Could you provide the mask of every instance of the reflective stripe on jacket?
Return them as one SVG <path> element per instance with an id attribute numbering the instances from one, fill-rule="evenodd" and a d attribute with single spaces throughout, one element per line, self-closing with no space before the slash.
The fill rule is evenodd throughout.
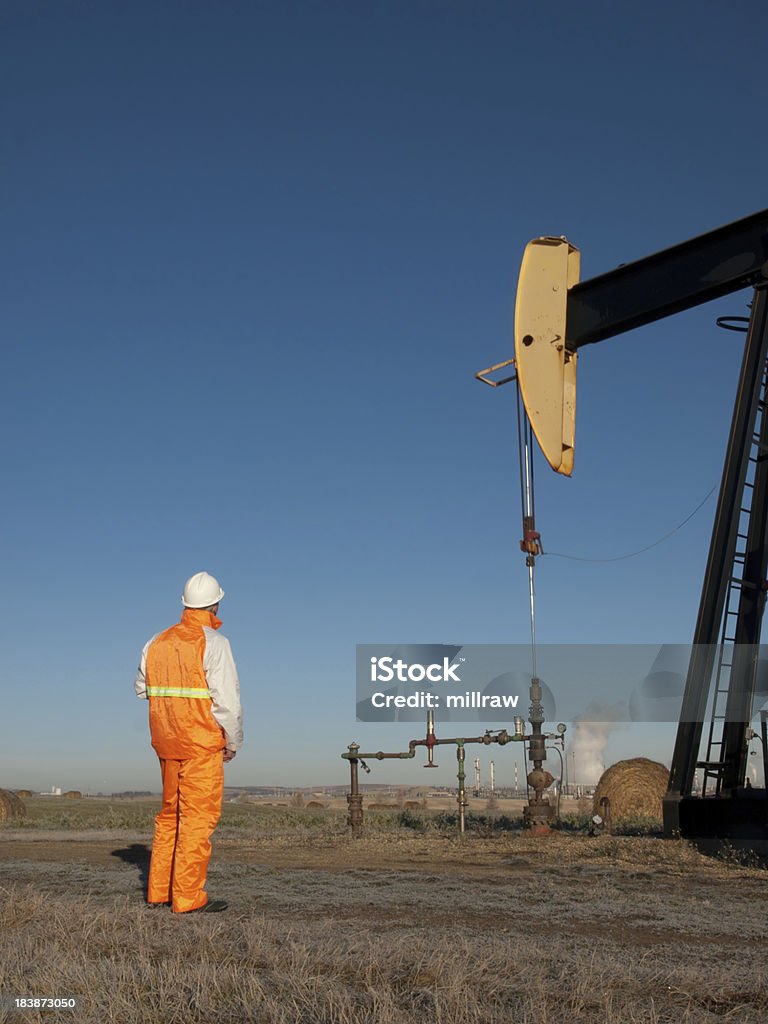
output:
<path id="1" fill-rule="evenodd" d="M 150 699 L 149 713 L 152 744 L 159 757 L 167 759 L 184 759 L 223 749 L 236 749 L 242 744 L 242 720 L 237 673 L 228 638 L 215 632 L 222 622 L 209 611 L 200 609 L 185 609 L 180 622 L 152 638 L 144 648 L 135 683 L 136 695 Z"/>

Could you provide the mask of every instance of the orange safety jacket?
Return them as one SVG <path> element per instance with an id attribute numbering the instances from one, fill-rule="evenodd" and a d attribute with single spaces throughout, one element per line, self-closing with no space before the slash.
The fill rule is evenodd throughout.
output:
<path id="1" fill-rule="evenodd" d="M 222 622 L 209 610 L 187 608 L 183 612 L 181 621 L 158 635 L 149 645 L 146 656 L 146 695 L 149 700 L 149 715 L 152 746 L 161 759 L 185 759 L 225 749 L 226 744 L 224 732 L 213 716 L 211 709 L 212 703 L 203 665 L 206 642 L 204 627 L 218 629 Z"/>

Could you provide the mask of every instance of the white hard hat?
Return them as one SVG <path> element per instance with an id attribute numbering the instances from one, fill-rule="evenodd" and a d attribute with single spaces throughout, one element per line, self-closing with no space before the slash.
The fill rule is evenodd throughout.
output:
<path id="1" fill-rule="evenodd" d="M 217 603 L 223 598 L 224 594 L 217 579 L 206 572 L 199 572 L 188 579 L 184 587 L 182 598 L 183 606 L 190 608 L 205 608 Z"/>

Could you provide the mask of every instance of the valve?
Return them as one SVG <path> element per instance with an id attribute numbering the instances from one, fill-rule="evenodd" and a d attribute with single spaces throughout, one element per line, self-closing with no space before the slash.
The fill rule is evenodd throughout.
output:
<path id="1" fill-rule="evenodd" d="M 535 528 L 535 521 L 533 516 L 523 516 L 523 538 L 520 542 L 520 550 L 527 554 L 526 565 L 533 566 L 535 557 L 544 553 L 540 534 Z"/>

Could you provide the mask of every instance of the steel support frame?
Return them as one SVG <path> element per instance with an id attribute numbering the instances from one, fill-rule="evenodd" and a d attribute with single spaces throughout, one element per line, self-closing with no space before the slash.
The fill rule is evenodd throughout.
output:
<path id="1" fill-rule="evenodd" d="M 682 831 L 679 808 L 681 798 L 690 796 L 694 780 L 727 590 L 735 555 L 739 521 L 748 467 L 748 459 L 757 420 L 762 377 L 768 354 L 768 293 L 760 288 L 755 294 L 739 380 L 699 607 L 676 741 L 671 766 L 669 790 L 664 802 L 664 824 L 667 835 L 678 834 Z M 751 506 L 748 551 L 753 572 L 756 557 L 765 566 L 765 484 L 764 480 L 759 494 L 755 487 Z M 758 643 L 763 601 L 749 609 L 740 600 L 736 634 L 745 643 Z M 732 686 L 740 704 L 754 682 L 744 678 L 744 666 L 735 662 L 729 683 L 730 714 L 735 710 L 730 698 Z M 733 721 L 729 734 L 729 750 L 745 743 L 746 723 Z M 739 784 L 733 770 L 728 773 L 728 784 L 731 789 Z M 753 527 L 759 522 L 762 528 L 760 543 L 753 534 Z M 759 556 L 754 549 L 759 542 L 763 549 Z M 764 573 L 763 567 L 758 576 L 761 584 Z M 750 588 L 742 588 L 742 600 Z M 742 612 L 749 614 L 742 624 Z M 751 716 L 751 700 L 746 722 Z"/>
<path id="2" fill-rule="evenodd" d="M 744 556 L 743 579 L 739 597 L 735 635 L 734 674 L 730 681 L 723 730 L 721 754 L 724 765 L 721 784 L 722 795 L 730 796 L 745 783 L 748 753 L 747 734 L 751 727 L 761 631 L 766 595 L 766 574 L 768 570 L 768 410 L 758 401 L 757 418 L 759 425 L 755 432 L 757 453 L 753 481 L 750 517 Z M 768 290 L 756 290 L 750 327 L 762 337 L 762 349 L 768 362 Z M 757 391 L 765 403 L 767 395 L 765 384 L 766 361 L 758 371 Z"/>

